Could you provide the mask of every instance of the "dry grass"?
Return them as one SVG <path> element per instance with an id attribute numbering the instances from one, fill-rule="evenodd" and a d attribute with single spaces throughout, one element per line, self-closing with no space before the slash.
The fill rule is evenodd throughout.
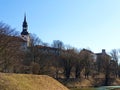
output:
<path id="1" fill-rule="evenodd" d="M 25 74 L 10 74 L 0 73 L 0 90 L 68 90 L 67 88 L 57 81 L 50 77 L 46 75 L 35 75 L 27 74 L 29 75 Z"/>

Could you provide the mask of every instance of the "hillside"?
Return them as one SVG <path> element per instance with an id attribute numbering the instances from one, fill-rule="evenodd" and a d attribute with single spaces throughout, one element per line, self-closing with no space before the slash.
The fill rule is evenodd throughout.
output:
<path id="1" fill-rule="evenodd" d="M 23 74 L 12 74 L 4 73 L 0 73 L 0 90 L 68 90 L 67 88 L 60 83 L 54 79 L 46 75 L 39 75 Z"/>

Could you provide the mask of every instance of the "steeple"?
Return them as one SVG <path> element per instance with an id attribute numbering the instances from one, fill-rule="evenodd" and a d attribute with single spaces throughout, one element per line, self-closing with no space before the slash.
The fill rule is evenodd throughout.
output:
<path id="1" fill-rule="evenodd" d="M 24 14 L 24 20 L 22 26 L 23 29 L 21 33 L 21 37 L 25 42 L 26 40 L 26 46 L 29 47 L 30 47 L 31 43 L 30 36 L 27 30 L 28 27 L 26 19 L 26 14 Z"/>
<path id="2" fill-rule="evenodd" d="M 22 24 L 23 29 L 21 33 L 21 35 L 28 35 L 29 33 L 27 31 L 28 26 L 27 23 L 26 18 L 26 14 L 24 14 L 24 18 L 23 25 Z"/>

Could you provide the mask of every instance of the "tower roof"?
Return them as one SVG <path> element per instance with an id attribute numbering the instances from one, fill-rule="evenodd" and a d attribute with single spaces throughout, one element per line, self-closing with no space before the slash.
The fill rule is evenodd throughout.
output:
<path id="1" fill-rule="evenodd" d="M 27 35 L 30 34 L 26 31 L 23 31 L 22 30 L 21 35 Z"/>
<path id="2" fill-rule="evenodd" d="M 26 17 L 26 13 L 24 16 L 23 27 L 27 27 L 28 25 L 27 24 Z"/>
<path id="3" fill-rule="evenodd" d="M 22 27 L 23 25 L 23 31 L 22 29 L 21 35 L 28 35 L 29 34 L 27 30 L 28 25 L 27 24 L 26 18 L 26 14 L 24 14 L 24 19 Z"/>

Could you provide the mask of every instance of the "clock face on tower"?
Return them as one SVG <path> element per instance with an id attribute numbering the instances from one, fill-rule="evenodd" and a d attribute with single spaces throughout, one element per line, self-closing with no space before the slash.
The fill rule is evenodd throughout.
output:
<path id="1" fill-rule="evenodd" d="M 22 34 L 22 39 L 26 41 L 27 41 L 27 36 L 23 35 Z"/>

